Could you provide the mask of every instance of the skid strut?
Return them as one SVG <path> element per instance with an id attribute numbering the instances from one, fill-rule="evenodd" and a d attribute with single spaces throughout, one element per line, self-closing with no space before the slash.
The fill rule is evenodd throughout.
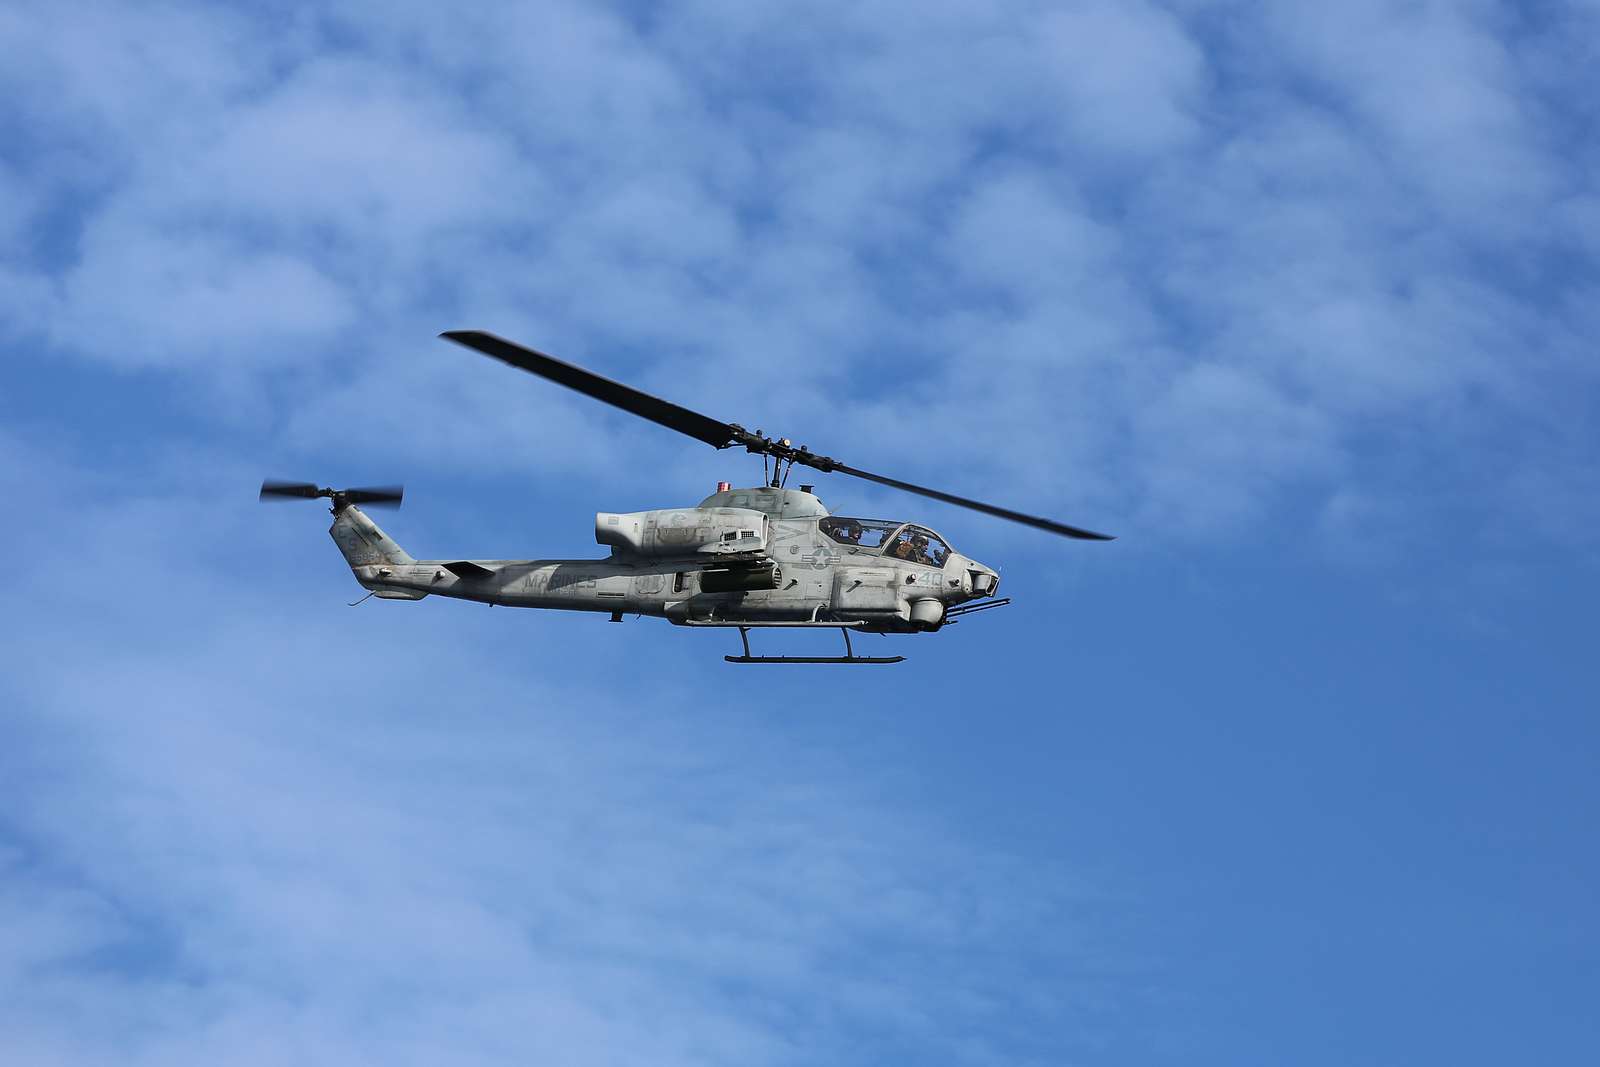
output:
<path id="1" fill-rule="evenodd" d="M 725 661 L 732 663 L 797 664 L 889 664 L 903 662 L 905 657 L 896 655 L 885 657 L 859 656 L 854 654 L 848 626 L 838 626 L 844 637 L 846 652 L 845 656 L 754 656 L 751 652 L 748 636 L 750 627 L 740 625 L 739 629 L 744 654 L 740 656 L 725 655 Z"/>

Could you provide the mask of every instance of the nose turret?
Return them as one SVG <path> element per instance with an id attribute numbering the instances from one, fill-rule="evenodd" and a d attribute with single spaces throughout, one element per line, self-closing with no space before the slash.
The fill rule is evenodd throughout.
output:
<path id="1" fill-rule="evenodd" d="M 946 587 L 952 595 L 951 599 L 959 602 L 993 596 L 998 592 L 999 576 L 997 571 L 959 553 L 952 553 L 946 564 L 946 572 L 949 578 Z"/>
<path id="2" fill-rule="evenodd" d="M 971 585 L 971 597 L 976 598 L 995 596 L 999 585 L 999 576 L 998 572 L 973 560 L 971 565 L 968 569 L 968 579 Z"/>

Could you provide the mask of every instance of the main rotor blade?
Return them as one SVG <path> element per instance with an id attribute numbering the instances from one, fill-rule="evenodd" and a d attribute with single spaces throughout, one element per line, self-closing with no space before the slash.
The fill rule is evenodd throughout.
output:
<path id="1" fill-rule="evenodd" d="M 724 423 L 484 331 L 463 330 L 443 332 L 440 336 L 666 427 L 695 438 L 720 449 L 735 443 L 740 435 L 734 426 Z"/>
<path id="2" fill-rule="evenodd" d="M 857 469 L 790 443 L 789 439 L 773 439 L 731 423 L 724 423 L 482 330 L 444 331 L 442 337 L 719 448 L 741 445 L 749 452 L 773 456 L 781 462 L 804 465 L 825 472 L 839 472 L 1071 538 L 1108 541 L 1113 537 Z"/>
<path id="3" fill-rule="evenodd" d="M 1115 540 L 1114 537 L 1019 512 L 868 472 L 832 461 L 827 465 L 806 463 L 806 459 L 802 458 L 797 461 L 824 470 L 841 472 L 883 485 L 931 498 L 1075 539 L 1103 541 Z"/>

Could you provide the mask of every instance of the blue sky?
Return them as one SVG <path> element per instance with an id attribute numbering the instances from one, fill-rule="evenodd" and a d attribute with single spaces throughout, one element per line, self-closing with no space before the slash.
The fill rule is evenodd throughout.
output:
<path id="1" fill-rule="evenodd" d="M 1595 3 L 944 3 L 461 5 L 10 4 L 0 31 L 0 488 L 10 502 L 0 668 L 0 1045 L 7 1063 L 661 1063 L 1350 1064 L 1585 1062 L 1600 1052 L 1594 601 L 1600 528 Z M 379 521 L 417 556 L 586 556 L 592 512 L 683 505 L 757 467 L 599 408 L 433 339 L 460 327 L 491 328 L 725 419 L 788 434 L 851 463 L 1120 534 L 1112 545 L 1073 544 L 835 477 L 817 491 L 838 512 L 919 518 L 1003 573 L 1014 607 L 895 647 L 905 666 L 853 671 L 729 668 L 727 636 L 451 603 L 362 604 L 316 508 L 256 504 L 262 476 L 408 485 L 405 510 Z"/>

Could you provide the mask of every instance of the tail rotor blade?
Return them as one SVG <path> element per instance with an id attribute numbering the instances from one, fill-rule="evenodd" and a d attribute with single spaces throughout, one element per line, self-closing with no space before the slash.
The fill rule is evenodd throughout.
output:
<path id="1" fill-rule="evenodd" d="M 340 495 L 351 504 L 362 504 L 370 506 L 399 507 L 403 499 L 403 486 L 391 486 L 356 488 L 339 491 Z"/>
<path id="2" fill-rule="evenodd" d="M 315 499 L 323 494 L 315 484 L 268 479 L 262 482 L 259 499 L 263 501 L 278 499 Z"/>

